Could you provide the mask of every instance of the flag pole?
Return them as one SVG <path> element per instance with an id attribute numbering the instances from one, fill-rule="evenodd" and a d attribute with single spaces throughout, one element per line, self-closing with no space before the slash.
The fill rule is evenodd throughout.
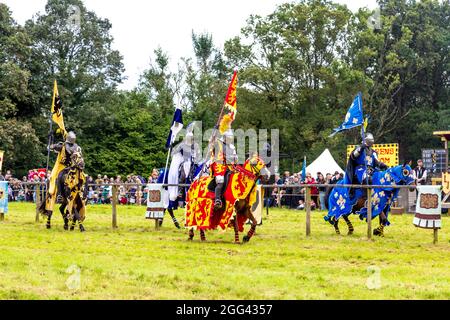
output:
<path id="1" fill-rule="evenodd" d="M 51 145 L 53 141 L 53 120 L 52 118 L 54 105 L 56 96 L 55 98 L 56 93 L 55 90 L 56 82 L 56 78 L 54 81 L 53 95 L 52 98 L 52 105 L 50 113 L 49 122 L 50 123 L 49 130 L 48 140 L 47 153 L 46 172 L 46 179 L 47 181 L 47 177 L 49 168 L 50 148 Z"/>
<path id="2" fill-rule="evenodd" d="M 363 110 L 363 99 L 361 91 L 360 93 L 359 91 L 361 107 L 360 105 L 362 117 L 363 118 L 363 122 L 361 126 L 361 131 L 362 143 L 364 143 L 365 137 L 365 120 Z M 367 186 L 369 184 L 369 180 L 367 174 L 366 175 L 366 182 Z M 366 167 L 367 169 L 367 161 L 365 158 L 364 161 Z M 368 206 L 371 205 L 371 202 L 368 198 Z"/>
<path id="3" fill-rule="evenodd" d="M 47 154 L 46 169 L 46 175 L 47 175 L 49 167 L 50 148 L 53 139 L 52 126 L 53 120 L 52 122 L 51 116 L 49 122 L 50 122 L 50 126 L 48 138 Z"/>
<path id="4" fill-rule="evenodd" d="M 162 184 L 165 184 L 165 180 L 167 175 L 167 170 L 170 156 L 172 149 L 172 147 L 170 147 L 168 151 L 166 162 L 163 178 L 163 180 Z"/>

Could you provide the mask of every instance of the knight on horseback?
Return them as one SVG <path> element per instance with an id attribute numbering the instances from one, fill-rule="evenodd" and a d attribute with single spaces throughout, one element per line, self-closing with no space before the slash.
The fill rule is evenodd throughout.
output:
<path id="1" fill-rule="evenodd" d="M 63 164 L 63 169 L 71 166 L 72 164 L 72 156 L 74 153 L 78 153 L 82 156 L 82 151 L 80 146 L 76 143 L 76 134 L 72 131 L 70 131 L 67 135 L 65 142 L 58 142 L 60 143 L 50 145 L 50 150 L 55 152 L 58 153 L 62 153 L 62 157 L 61 164 Z"/>
<path id="2" fill-rule="evenodd" d="M 234 145 L 234 137 L 233 132 L 230 128 L 224 134 L 222 138 L 218 139 L 216 146 L 213 151 L 213 157 L 212 162 L 210 167 L 210 171 L 211 175 L 215 178 L 216 187 L 215 188 L 215 197 L 214 208 L 217 210 L 223 207 L 222 199 L 222 195 L 224 187 L 226 174 L 230 171 L 233 171 L 233 167 L 238 163 L 238 159 L 235 146 Z"/>
<path id="3" fill-rule="evenodd" d="M 78 220 L 80 224 L 80 230 L 84 232 L 84 228 L 81 223 L 83 222 L 85 213 L 85 201 L 87 189 L 85 185 L 87 181 L 83 172 L 85 166 L 81 148 L 76 142 L 76 135 L 72 130 L 66 134 L 65 141 L 50 145 L 49 149 L 54 152 L 58 153 L 57 162 L 52 172 L 46 199 L 42 204 L 40 208 L 41 213 L 47 216 L 47 228 L 51 229 L 51 219 L 55 202 L 62 203 L 60 210 L 65 222 L 64 227 L 67 231 L 69 218 L 71 216 L 74 223 Z M 73 231 L 74 224 L 71 228 Z"/>
<path id="4" fill-rule="evenodd" d="M 161 174 L 161 183 L 175 184 L 188 184 L 192 183 L 195 169 L 201 158 L 201 154 L 199 144 L 195 141 L 193 132 L 188 132 L 182 142 L 173 148 L 171 155 L 172 159 L 168 173 L 166 177 L 166 181 L 162 181 L 165 175 L 163 171 Z M 166 208 L 169 213 L 176 228 L 180 229 L 181 228 L 174 214 L 174 210 L 178 210 L 178 199 L 180 191 L 178 186 L 168 186 L 167 191 Z M 182 190 L 184 195 L 188 190 Z M 160 222 L 162 226 L 162 220 Z"/>
<path id="5" fill-rule="evenodd" d="M 385 170 L 388 168 L 386 164 L 378 160 L 377 153 L 373 148 L 374 142 L 374 138 L 371 133 L 367 133 L 364 138 L 362 144 L 354 149 L 351 153 L 347 164 L 346 171 L 346 175 L 349 180 L 346 181 L 346 183 L 351 184 L 372 184 L 372 176 L 375 170 Z"/>

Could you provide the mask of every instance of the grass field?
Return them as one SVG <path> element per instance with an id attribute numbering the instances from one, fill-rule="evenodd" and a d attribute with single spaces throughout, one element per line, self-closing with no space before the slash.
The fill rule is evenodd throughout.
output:
<path id="1" fill-rule="evenodd" d="M 176 230 L 168 219 L 161 230 L 155 231 L 153 221 L 144 220 L 144 207 L 120 207 L 118 213 L 118 230 L 111 230 L 111 208 L 107 206 L 90 206 L 85 224 L 87 233 L 63 231 L 61 216 L 55 216 L 52 230 L 46 230 L 43 222 L 35 224 L 35 207 L 31 204 L 10 203 L 10 211 L 4 222 L 0 222 L 0 299 L 385 299 L 450 299 L 450 219 L 444 216 L 437 246 L 432 244 L 432 231 L 414 228 L 411 215 L 391 216 L 392 225 L 385 230 L 386 237 L 366 240 L 366 225 L 354 216 L 356 232 L 353 236 L 335 235 L 332 227 L 323 221 L 321 212 L 312 212 L 312 237 L 305 237 L 305 212 L 273 209 L 260 227 L 251 242 L 244 245 L 233 245 L 233 233 L 208 232 L 208 243 L 200 243 L 197 234 L 195 242 L 188 242 L 186 230 Z M 177 215 L 181 221 L 184 213 L 180 210 Z M 346 226 L 342 225 L 341 229 L 346 235 Z"/>

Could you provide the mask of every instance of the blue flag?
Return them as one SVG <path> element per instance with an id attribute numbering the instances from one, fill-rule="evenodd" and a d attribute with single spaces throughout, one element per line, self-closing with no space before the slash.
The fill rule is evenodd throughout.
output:
<path id="1" fill-rule="evenodd" d="M 355 98 L 347 113 L 344 121 L 342 125 L 334 130 L 334 132 L 328 137 L 333 137 L 336 133 L 353 128 L 364 124 L 363 110 L 362 105 L 362 95 L 360 91 L 357 96 Z"/>
<path id="2" fill-rule="evenodd" d="M 183 127 L 182 112 L 181 108 L 177 107 L 175 111 L 175 112 L 168 138 L 166 144 L 166 149 L 169 149 L 175 141 L 176 139 L 177 134 L 180 132 Z"/>
<path id="3" fill-rule="evenodd" d="M 6 214 L 8 211 L 8 182 L 4 181 L 0 181 L 0 213 L 2 213 Z"/>
<path id="4" fill-rule="evenodd" d="M 306 179 L 306 155 L 304 158 L 302 170 L 302 181 L 305 181 Z"/>

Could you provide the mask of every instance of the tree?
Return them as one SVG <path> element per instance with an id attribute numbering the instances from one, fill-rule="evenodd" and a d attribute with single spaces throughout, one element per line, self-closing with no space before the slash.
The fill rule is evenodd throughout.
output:
<path id="1" fill-rule="evenodd" d="M 5 161 L 3 167 L 14 170 L 18 174 L 25 174 L 27 169 L 40 163 L 43 158 L 39 151 L 40 144 L 37 136 L 28 119 L 19 119 L 18 114 L 20 109 L 29 102 L 32 95 L 29 86 L 30 73 L 24 67 L 26 61 L 29 57 L 30 53 L 29 48 L 29 39 L 23 29 L 15 23 L 12 18 L 9 9 L 4 4 L 0 4 L 0 149 L 5 151 Z"/>
<path id="2" fill-rule="evenodd" d="M 44 14 L 39 14 L 33 19 L 26 22 L 25 28 L 31 39 L 32 59 L 29 60 L 28 68 L 33 76 L 30 83 L 31 89 L 35 93 L 34 110 L 25 110 L 28 114 L 37 115 L 48 115 L 49 111 L 52 91 L 53 80 L 58 79 L 60 93 L 63 101 L 66 121 L 70 127 L 76 128 L 80 126 L 77 122 L 80 112 L 84 112 L 91 102 L 107 102 L 108 98 L 122 80 L 124 68 L 122 62 L 122 57 L 119 52 L 110 48 L 114 38 L 110 35 L 111 23 L 106 19 L 99 18 L 94 12 L 88 11 L 81 0 L 48 0 Z"/>

